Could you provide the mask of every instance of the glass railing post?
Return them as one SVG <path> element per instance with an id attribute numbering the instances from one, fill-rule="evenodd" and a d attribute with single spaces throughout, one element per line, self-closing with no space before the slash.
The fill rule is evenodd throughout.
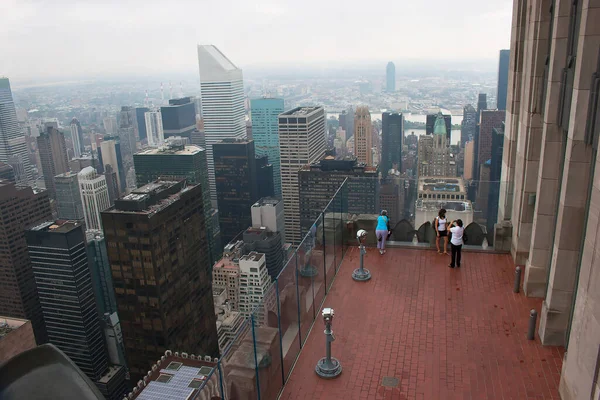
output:
<path id="1" fill-rule="evenodd" d="M 258 400 L 262 399 L 261 398 L 261 391 L 260 386 L 259 371 L 258 364 L 257 351 L 256 340 L 255 325 L 255 321 L 254 314 L 251 314 L 251 321 L 252 337 L 253 341 L 254 357 L 256 376 L 256 381 Z"/>
<path id="2" fill-rule="evenodd" d="M 279 290 L 278 278 L 275 281 L 275 289 L 277 305 L 277 316 L 279 335 L 280 355 L 281 367 L 282 385 L 285 385 L 284 358 L 283 351 L 283 333 L 281 327 L 281 310 Z"/>
<path id="3" fill-rule="evenodd" d="M 302 349 L 302 345 L 301 322 L 301 310 L 300 305 L 301 300 L 299 290 L 299 282 L 298 259 L 298 254 L 296 249 L 295 260 L 296 260 L 295 265 L 296 274 L 295 272 L 296 279 L 295 281 L 296 285 L 297 305 L 298 328 L 299 332 L 298 337 L 299 337 L 300 349 Z"/>
<path id="4" fill-rule="evenodd" d="M 221 360 L 220 358 L 217 364 L 217 368 L 219 377 L 219 386 L 222 400 L 228 398 L 225 396 L 224 385 L 223 380 L 224 382 L 223 374 L 221 366 Z"/>
<path id="5" fill-rule="evenodd" d="M 326 243 L 326 231 L 325 216 L 325 212 L 321 212 L 320 216 L 322 229 L 322 233 L 323 263 L 323 276 L 325 288 L 325 294 L 327 294 L 327 262 L 326 258 L 327 254 Z"/>

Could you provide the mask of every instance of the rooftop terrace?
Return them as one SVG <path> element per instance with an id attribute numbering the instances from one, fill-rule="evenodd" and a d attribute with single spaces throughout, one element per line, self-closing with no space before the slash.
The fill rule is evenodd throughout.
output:
<path id="1" fill-rule="evenodd" d="M 390 249 L 383 257 L 374 249 L 368 249 L 364 265 L 372 271 L 373 279 L 366 283 L 353 282 L 351 275 L 360 262 L 357 247 L 348 250 L 333 284 L 323 304 L 336 310 L 333 328 L 336 339 L 332 348 L 332 355 L 338 358 L 344 370 L 336 380 L 323 380 L 316 375 L 314 369 L 318 360 L 325 355 L 325 339 L 320 318 L 315 322 L 280 398 L 284 400 L 301 399 L 550 399 L 559 398 L 558 388 L 563 352 L 562 348 L 544 347 L 537 341 L 527 341 L 526 336 L 530 308 L 541 309 L 541 300 L 512 293 L 514 267 L 509 255 L 469 252 L 463 254 L 463 266 L 459 269 L 447 268 L 449 258 L 430 250 Z"/>

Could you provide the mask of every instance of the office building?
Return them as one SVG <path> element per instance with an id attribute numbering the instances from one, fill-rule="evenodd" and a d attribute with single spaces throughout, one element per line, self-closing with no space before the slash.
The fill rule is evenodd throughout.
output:
<path id="1" fill-rule="evenodd" d="M 119 190 L 117 174 L 112 168 L 111 164 L 106 164 L 103 174 L 106 180 L 106 184 L 108 189 L 109 200 L 110 206 L 114 206 L 114 201 L 120 197 L 120 190 Z"/>
<path id="2" fill-rule="evenodd" d="M 354 214 L 378 214 L 379 188 L 379 172 L 377 167 L 370 167 L 358 162 L 353 158 L 338 160 L 331 156 L 327 156 L 317 162 L 305 166 L 298 172 L 299 204 L 301 231 L 303 236 L 309 230 L 320 214 L 327 206 L 345 179 L 349 178 L 347 184 L 347 203 L 343 209 L 339 211 Z"/>
<path id="3" fill-rule="evenodd" d="M 470 140 L 465 143 L 464 152 L 464 167 L 463 178 L 466 180 L 470 180 L 474 177 L 473 173 L 474 161 L 474 141 Z"/>
<path id="4" fill-rule="evenodd" d="M 109 192 L 105 176 L 98 174 L 94 168 L 90 167 L 86 167 L 82 171 L 78 173 L 79 188 L 83 207 L 83 211 L 86 229 L 98 230 L 102 230 L 101 217 L 101 212 L 109 208 L 110 204 Z"/>
<path id="5" fill-rule="evenodd" d="M 161 353 L 170 348 L 185 349 L 191 353 L 217 356 L 219 352 L 210 275 L 209 253 L 203 209 L 203 198 L 201 185 L 195 185 L 181 181 L 165 181 L 159 180 L 136 189 L 115 202 L 115 206 L 101 213 L 125 346 L 130 373 L 135 380 L 146 374 L 148 367 Z M 123 250 L 129 248 L 132 242 L 138 243 L 145 248 L 140 255 L 122 256 Z"/>
<path id="6" fill-rule="evenodd" d="M 444 116 L 439 112 L 433 130 L 433 135 L 423 135 L 419 137 L 418 148 L 419 176 L 437 176 L 448 177 L 456 176 L 456 163 L 451 154 L 448 141 L 447 126 Z"/>
<path id="7" fill-rule="evenodd" d="M 136 107 L 135 110 L 136 125 L 138 134 L 138 140 L 142 141 L 147 139 L 146 122 L 145 117 L 145 113 L 149 111 L 149 107 Z"/>
<path id="8" fill-rule="evenodd" d="M 245 317 L 238 311 L 233 311 L 227 296 L 227 288 L 213 285 L 213 300 L 215 308 L 216 322 L 219 346 L 222 355 L 228 347 L 238 335 L 244 325 Z"/>
<path id="9" fill-rule="evenodd" d="M 49 341 L 68 355 L 88 377 L 94 381 L 98 380 L 108 369 L 108 363 L 104 341 L 97 312 L 88 263 L 84 230 L 80 223 L 74 222 L 56 221 L 58 222 L 45 222 L 32 228 L 25 233 L 30 257 Z"/>
<path id="10" fill-rule="evenodd" d="M 387 63 L 386 70 L 386 90 L 388 93 L 395 92 L 396 88 L 395 89 L 396 83 L 396 77 L 395 64 L 391 61 Z"/>
<path id="11" fill-rule="evenodd" d="M 358 162 L 363 163 L 368 166 L 372 166 L 373 164 L 372 150 L 373 146 L 372 139 L 372 127 L 371 116 L 367 107 L 360 106 L 356 108 L 354 123 L 354 154 L 358 161 Z"/>
<path id="12" fill-rule="evenodd" d="M 37 139 L 37 141 L 45 187 L 50 197 L 55 199 L 54 177 L 69 171 L 69 165 L 64 134 L 52 126 L 46 126 L 44 130 Z"/>
<path id="13" fill-rule="evenodd" d="M 103 118 L 103 124 L 105 131 L 106 135 L 113 135 L 117 134 L 118 130 L 117 118 L 114 116 L 110 116 Z"/>
<path id="14" fill-rule="evenodd" d="M 286 241 L 297 244 L 301 241 L 299 196 L 298 183 L 298 171 L 305 165 L 314 163 L 322 158 L 326 149 L 325 137 L 326 117 L 323 107 L 299 107 L 283 113 L 279 116 L 279 126 L 280 144 L 282 191 L 286 224 Z"/>
<path id="15" fill-rule="evenodd" d="M 477 112 L 477 122 L 479 123 L 481 111 L 484 110 L 488 109 L 487 102 L 487 94 L 483 93 L 479 93 L 478 95 Z"/>
<path id="16" fill-rule="evenodd" d="M 23 352 L 34 348 L 37 346 L 31 322 L 25 319 L 11 318 L 0 315 L 0 365 L 17 355 Z"/>
<path id="17" fill-rule="evenodd" d="M 239 295 L 239 311 L 246 317 L 254 316 L 255 323 L 259 325 L 263 325 L 267 323 L 267 312 L 276 308 L 276 300 L 275 291 L 271 290 L 273 284 L 268 274 L 265 255 L 260 253 L 251 252 L 239 259 L 240 276 Z"/>
<path id="18" fill-rule="evenodd" d="M 186 97 L 182 98 L 174 99 L 169 100 L 169 105 L 161 107 L 160 112 L 162 116 L 162 125 L 164 133 L 164 138 L 176 136 L 185 137 L 191 140 L 191 134 L 196 128 L 196 108 L 195 104 L 190 97 Z"/>
<path id="19" fill-rule="evenodd" d="M 25 229 L 41 221 L 49 220 L 52 216 L 47 192 L 34 190 L 29 187 L 18 187 L 6 181 L 0 181 L 0 232 L 3 232 L 3 239 L 0 243 L 0 270 L 0 315 L 30 320 L 36 337 L 36 343 L 41 344 L 46 343 L 47 340 L 41 308 L 35 285 L 35 281 L 31 267 L 25 237 Z"/>
<path id="20" fill-rule="evenodd" d="M 125 171 L 121 153 L 120 141 L 119 137 L 107 136 L 101 143 L 101 147 L 99 153 L 99 160 L 102 167 L 102 171 L 106 170 L 106 165 L 110 165 L 112 169 L 117 175 L 117 182 L 120 192 L 124 192 L 126 187 L 126 179 L 124 171 Z"/>
<path id="21" fill-rule="evenodd" d="M 228 243 L 239 234 L 251 225 L 251 217 L 250 208 L 258 199 L 257 175 L 254 145 L 253 141 L 229 139 L 213 144 L 214 166 L 219 212 L 219 220 L 222 242 Z"/>
<path id="22" fill-rule="evenodd" d="M 147 141 L 148 145 L 152 147 L 156 147 L 161 146 L 164 142 L 165 137 L 163 127 L 162 114 L 159 109 L 153 109 L 155 110 L 150 110 L 145 113 L 145 130 L 147 137 Z"/>
<path id="23" fill-rule="evenodd" d="M 233 311 L 239 311 L 240 277 L 239 259 L 242 255 L 244 246 L 243 242 L 238 242 L 234 243 L 231 243 L 225 246 L 223 257 L 213 266 L 212 273 L 212 280 L 213 288 L 225 288 L 227 295 L 229 305 Z"/>
<path id="24" fill-rule="evenodd" d="M 510 54 L 510 50 L 500 50 L 499 56 L 498 79 L 497 94 L 496 98 L 497 100 L 497 104 L 496 108 L 499 110 L 506 110 L 506 101 L 508 86 L 508 75 Z"/>
<path id="25" fill-rule="evenodd" d="M 69 167 L 70 171 L 76 173 L 80 172 L 84 168 L 90 166 L 97 167 L 98 161 L 91 155 L 81 155 L 80 157 L 71 159 L 69 162 Z"/>
<path id="26" fill-rule="evenodd" d="M 257 228 L 266 227 L 269 231 L 282 233 L 281 234 L 283 242 L 285 243 L 285 229 L 284 208 L 283 201 L 273 198 L 261 198 L 251 207 L 252 227 Z"/>
<path id="27" fill-rule="evenodd" d="M 476 134 L 477 130 L 477 122 L 478 124 L 477 115 L 477 111 L 470 103 L 463 108 L 463 119 L 461 123 L 461 135 L 460 144 L 461 148 L 464 148 L 467 141 L 473 140 Z"/>
<path id="28" fill-rule="evenodd" d="M 431 135 L 433 134 L 436 120 L 437 120 L 438 114 L 428 114 L 426 117 L 426 134 Z M 445 114 L 443 116 L 446 128 L 447 136 L 447 144 L 450 145 L 451 141 L 451 130 L 452 128 L 451 115 Z"/>
<path id="29" fill-rule="evenodd" d="M 491 159 L 492 151 L 492 142 L 493 130 L 496 129 L 501 128 L 504 122 L 506 112 L 503 110 L 482 110 L 481 113 L 479 125 L 478 142 L 477 140 L 478 146 L 475 153 L 475 164 L 473 169 L 476 174 L 476 179 L 483 180 L 478 173 L 482 165 Z"/>
<path id="30" fill-rule="evenodd" d="M 14 171 L 13 167 L 11 165 L 1 162 L 0 163 L 0 180 L 5 180 L 14 183 L 16 182 Z"/>
<path id="31" fill-rule="evenodd" d="M 212 45 L 198 45 L 198 55 L 201 92 L 202 114 L 205 135 L 211 196 L 213 208 L 217 208 L 217 195 L 213 155 L 213 144 L 225 139 L 246 139 L 246 131 L 243 80 L 242 70 L 237 67 L 218 49 Z"/>
<path id="32" fill-rule="evenodd" d="M 183 145 L 172 143 L 157 149 L 145 149 L 134 156 L 137 185 L 142 186 L 161 178 L 166 179 L 183 179 L 192 184 L 200 184 L 202 188 L 205 222 L 209 244 L 211 250 L 210 259 L 211 265 L 218 260 L 218 255 L 222 252 L 219 226 L 213 224 L 212 218 L 213 210 L 211 206 L 209 183 L 208 178 L 206 152 L 204 148 L 194 145 Z"/>
<path id="33" fill-rule="evenodd" d="M 27 184 L 33 181 L 32 168 L 29 156 L 29 151 L 24 133 L 21 130 L 18 125 L 17 117 L 11 90 L 10 83 L 8 78 L 0 77 L 0 161 L 8 164 L 12 166 L 15 174 L 15 179 L 18 183 Z"/>
<path id="34" fill-rule="evenodd" d="M 381 145 L 382 151 L 380 170 L 384 179 L 386 178 L 390 170 L 402 171 L 402 152 L 404 141 L 404 117 L 401 113 L 391 112 L 384 112 L 382 115 L 382 147 Z"/>
<path id="35" fill-rule="evenodd" d="M 252 99 L 250 102 L 252 126 L 252 138 L 255 144 L 255 151 L 257 156 L 267 156 L 269 164 L 273 165 L 273 177 L 275 196 L 281 199 L 281 184 L 280 149 L 278 126 L 278 115 L 284 112 L 284 100 L 276 98 L 261 98 L 259 99 Z"/>
<path id="36" fill-rule="evenodd" d="M 112 276 L 103 232 L 99 230 L 86 229 L 87 255 L 90 263 L 91 277 L 99 315 L 112 314 L 118 312 Z"/>
<path id="37" fill-rule="evenodd" d="M 63 220 L 80 220 L 84 219 L 84 214 L 77 173 L 72 172 L 68 172 L 56 176 L 54 180 L 55 185 L 57 218 Z"/>
<path id="38" fill-rule="evenodd" d="M 339 123 L 341 128 L 345 131 L 347 135 L 353 135 L 354 131 L 354 110 L 351 106 L 346 110 L 342 110 L 342 112 L 339 116 Z M 346 141 L 350 138 L 346 137 Z M 352 149 L 353 151 L 353 146 Z"/>
<path id="39" fill-rule="evenodd" d="M 71 139 L 72 139 L 74 154 L 74 158 L 79 158 L 85 150 L 83 138 L 83 133 L 80 122 L 77 118 L 73 118 L 70 124 Z"/>
<path id="40" fill-rule="evenodd" d="M 125 180 L 122 184 L 129 188 L 135 187 L 135 172 L 133 168 L 133 154 L 137 152 L 137 134 L 135 130 L 136 124 L 135 108 L 128 106 L 122 106 L 121 109 L 119 121 L 119 131 L 120 147 L 122 159 L 123 173 Z M 125 188 L 122 189 L 124 192 Z"/>
<path id="41" fill-rule="evenodd" d="M 258 198 L 267 197 L 275 197 L 275 192 L 273 176 L 273 165 L 268 162 L 268 158 L 266 155 L 260 156 L 257 155 L 255 159 L 256 171 L 257 190 L 257 194 Z"/>
<path id="42" fill-rule="evenodd" d="M 254 251 L 265 255 L 267 272 L 273 281 L 277 278 L 284 266 L 286 252 L 283 247 L 283 242 L 281 232 L 274 232 L 265 227 L 256 228 L 250 227 L 243 232 L 242 238 L 244 245 L 244 255 Z"/>

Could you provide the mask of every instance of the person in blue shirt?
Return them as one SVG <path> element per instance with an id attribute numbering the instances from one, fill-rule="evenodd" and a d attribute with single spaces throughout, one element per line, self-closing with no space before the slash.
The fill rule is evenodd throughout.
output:
<path id="1" fill-rule="evenodd" d="M 382 210 L 380 215 L 377 220 L 376 234 L 378 242 L 377 241 L 377 246 L 381 255 L 385 254 L 385 245 L 387 237 L 389 233 L 389 219 L 387 216 L 387 210 Z"/>

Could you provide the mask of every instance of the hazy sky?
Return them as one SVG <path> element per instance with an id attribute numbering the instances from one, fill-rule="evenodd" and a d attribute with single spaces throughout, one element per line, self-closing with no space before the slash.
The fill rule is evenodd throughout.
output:
<path id="1" fill-rule="evenodd" d="M 197 71 L 196 44 L 216 44 L 237 66 L 283 65 L 335 66 L 357 62 L 401 61 L 408 58 L 425 60 L 456 59 L 496 59 L 500 48 L 509 48 L 512 0 L 375 0 L 369 1 L 347 0 L 256 0 L 30 0 L 0 0 L 0 74 L 20 81 L 62 78 L 96 77 L 120 74 L 184 73 Z"/>

